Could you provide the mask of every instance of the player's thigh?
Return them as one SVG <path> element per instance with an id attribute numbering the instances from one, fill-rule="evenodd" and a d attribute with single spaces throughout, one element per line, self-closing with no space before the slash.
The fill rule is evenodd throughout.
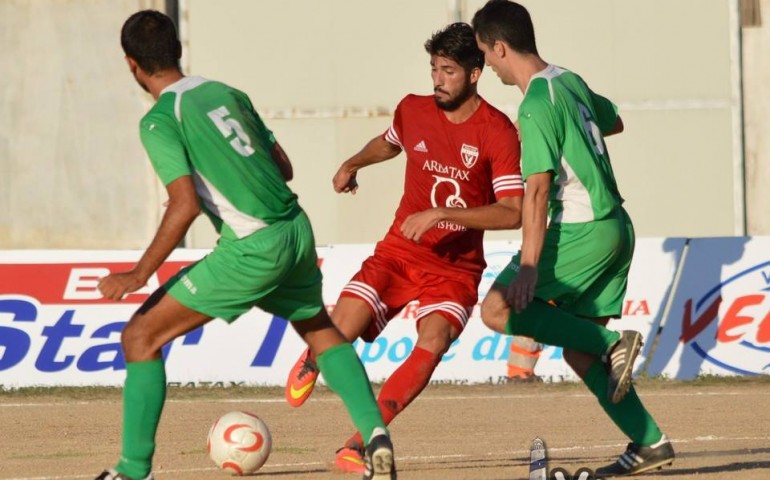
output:
<path id="1" fill-rule="evenodd" d="M 632 261 L 635 244 L 633 227 L 630 220 L 622 224 L 622 236 L 616 247 L 617 254 L 613 262 L 606 266 L 597 278 L 591 283 L 574 303 L 568 307 L 571 312 L 580 316 L 595 319 L 606 317 L 619 317 L 622 311 L 623 303 L 627 288 L 628 277 Z"/>
<path id="2" fill-rule="evenodd" d="M 538 265 L 538 280 L 535 296 L 545 301 L 553 302 L 560 307 L 569 310 L 598 279 L 604 276 L 606 271 L 612 268 L 619 257 L 624 235 L 621 224 L 615 217 L 600 221 L 578 224 L 566 224 L 554 226 L 547 231 L 544 245 Z"/>
<path id="3" fill-rule="evenodd" d="M 122 335 L 122 343 L 125 355 L 127 361 L 132 362 L 149 360 L 157 357 L 162 346 L 174 339 L 210 321 L 212 317 L 189 308 L 179 302 L 167 293 L 165 288 L 161 287 L 154 292 L 137 311 L 132 317 L 124 329 Z"/>
<path id="4" fill-rule="evenodd" d="M 229 322 L 233 321 L 273 292 L 279 284 L 281 279 L 294 262 L 293 253 L 287 250 L 280 226 L 272 226 L 257 232 L 246 238 L 237 241 L 221 239 L 213 251 L 201 260 L 181 271 L 167 283 L 169 294 L 186 307 Z"/>
<path id="5" fill-rule="evenodd" d="M 342 290 L 337 304 L 332 313 L 333 322 L 347 334 L 359 336 L 369 343 L 376 338 L 389 322 L 405 305 L 418 296 L 419 288 L 405 276 L 402 262 L 386 254 L 377 253 L 365 260 L 360 269 Z"/>
<path id="6" fill-rule="evenodd" d="M 422 272 L 416 275 L 416 281 L 421 287 L 417 299 L 420 305 L 416 312 L 418 336 L 418 344 L 421 340 L 426 345 L 433 345 L 429 350 L 439 353 L 439 349 L 448 348 L 449 344 L 457 338 L 467 325 L 470 315 L 478 300 L 478 286 L 480 279 L 478 275 L 470 273 L 448 275 Z M 427 321 L 431 325 L 424 325 Z"/>
<path id="7" fill-rule="evenodd" d="M 284 222 L 285 231 L 280 243 L 276 247 L 283 250 L 279 252 L 273 252 L 273 256 L 283 264 L 280 268 L 280 277 L 274 280 L 268 293 L 257 300 L 256 304 L 259 308 L 291 321 L 303 321 L 315 317 L 324 307 L 322 292 L 322 274 L 318 266 L 318 261 L 312 229 L 306 215 L 302 213 L 289 222 Z"/>

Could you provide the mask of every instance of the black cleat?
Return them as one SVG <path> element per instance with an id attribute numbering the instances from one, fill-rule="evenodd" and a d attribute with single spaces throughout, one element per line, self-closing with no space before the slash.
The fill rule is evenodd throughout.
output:
<path id="1" fill-rule="evenodd" d="M 612 346 L 607 355 L 606 362 L 609 377 L 608 388 L 608 397 L 612 404 L 617 404 L 622 400 L 630 389 L 634 362 L 641 349 L 642 343 L 642 336 L 639 332 L 633 331 L 622 331 L 620 339 Z"/>
<path id="2" fill-rule="evenodd" d="M 363 480 L 396 480 L 397 478 L 393 449 L 391 441 L 388 435 L 384 433 L 373 437 L 366 449 L 364 460 L 365 468 Z"/>
<path id="3" fill-rule="evenodd" d="M 674 462 L 675 454 L 672 445 L 665 435 L 662 439 L 655 445 L 645 447 L 634 443 L 629 443 L 625 452 L 612 464 L 600 468 L 595 471 L 595 476 L 599 478 L 636 475 L 642 473 L 655 469 L 659 469 L 666 465 L 670 465 Z"/>
<path id="4" fill-rule="evenodd" d="M 94 480 L 137 480 L 119 473 L 113 469 L 108 469 L 104 471 L 99 475 Z M 151 472 L 147 477 L 141 480 L 154 480 L 154 476 Z"/>

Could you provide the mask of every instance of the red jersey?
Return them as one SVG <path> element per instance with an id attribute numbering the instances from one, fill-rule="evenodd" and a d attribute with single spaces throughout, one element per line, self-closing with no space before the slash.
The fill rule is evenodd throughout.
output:
<path id="1" fill-rule="evenodd" d="M 448 269 L 481 274 L 485 266 L 483 251 L 483 231 L 471 229 L 449 222 L 442 221 L 423 235 L 419 243 L 408 240 L 401 234 L 400 226 L 409 215 L 435 207 L 473 208 L 495 203 L 497 199 L 508 196 L 522 196 L 524 192 L 520 166 L 520 148 L 515 128 L 508 117 L 482 99 L 479 107 L 470 118 L 460 124 L 450 122 L 443 111 L 436 104 L 433 96 L 408 95 L 398 104 L 392 125 L 384 134 L 384 139 L 402 149 L 407 155 L 404 192 L 393 223 L 385 237 L 376 247 L 376 251 L 396 255 L 430 271 L 446 273 Z"/>

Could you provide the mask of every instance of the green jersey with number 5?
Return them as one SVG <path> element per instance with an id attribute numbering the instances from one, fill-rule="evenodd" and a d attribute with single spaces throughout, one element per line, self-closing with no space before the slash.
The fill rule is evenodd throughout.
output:
<path id="1" fill-rule="evenodd" d="M 593 92 L 578 75 L 550 64 L 547 68 L 532 77 L 520 106 L 518 116 L 522 147 L 521 159 L 522 173 L 525 179 L 533 174 L 552 171 L 554 175 L 549 202 L 549 215 L 552 223 L 584 223 L 604 218 L 623 202 L 618 190 L 603 135 L 610 132 L 615 125 L 618 118 L 617 108 L 611 101 Z"/>
<path id="2" fill-rule="evenodd" d="M 276 141 L 254 109 L 247 95 L 222 83 L 194 77 L 185 77 L 164 89 L 153 108 L 142 118 L 140 125 L 141 139 L 155 170 L 163 183 L 167 185 L 182 176 L 191 175 L 204 210 L 222 237 L 232 239 L 243 238 L 276 221 L 289 218 L 299 210 L 296 196 L 288 187 L 272 157 L 272 150 Z"/>

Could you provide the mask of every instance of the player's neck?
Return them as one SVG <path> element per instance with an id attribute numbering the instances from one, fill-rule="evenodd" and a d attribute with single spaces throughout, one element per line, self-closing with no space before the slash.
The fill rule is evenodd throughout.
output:
<path id="1" fill-rule="evenodd" d="M 513 71 L 517 72 L 515 76 L 515 83 L 520 89 L 525 94 L 529 84 L 533 76 L 545 69 L 550 65 L 537 55 L 526 55 L 517 59 L 519 66 Z"/>
<path id="2" fill-rule="evenodd" d="M 469 119 L 474 114 L 481 104 L 481 98 L 478 94 L 474 94 L 456 109 L 452 111 L 445 111 L 443 112 L 446 117 L 451 123 L 458 124 L 462 123 Z"/>
<path id="3" fill-rule="evenodd" d="M 170 70 L 166 70 L 158 72 L 146 78 L 146 82 L 149 92 L 156 101 L 164 89 L 170 85 L 185 77 L 184 76 L 181 71 L 174 69 Z"/>

